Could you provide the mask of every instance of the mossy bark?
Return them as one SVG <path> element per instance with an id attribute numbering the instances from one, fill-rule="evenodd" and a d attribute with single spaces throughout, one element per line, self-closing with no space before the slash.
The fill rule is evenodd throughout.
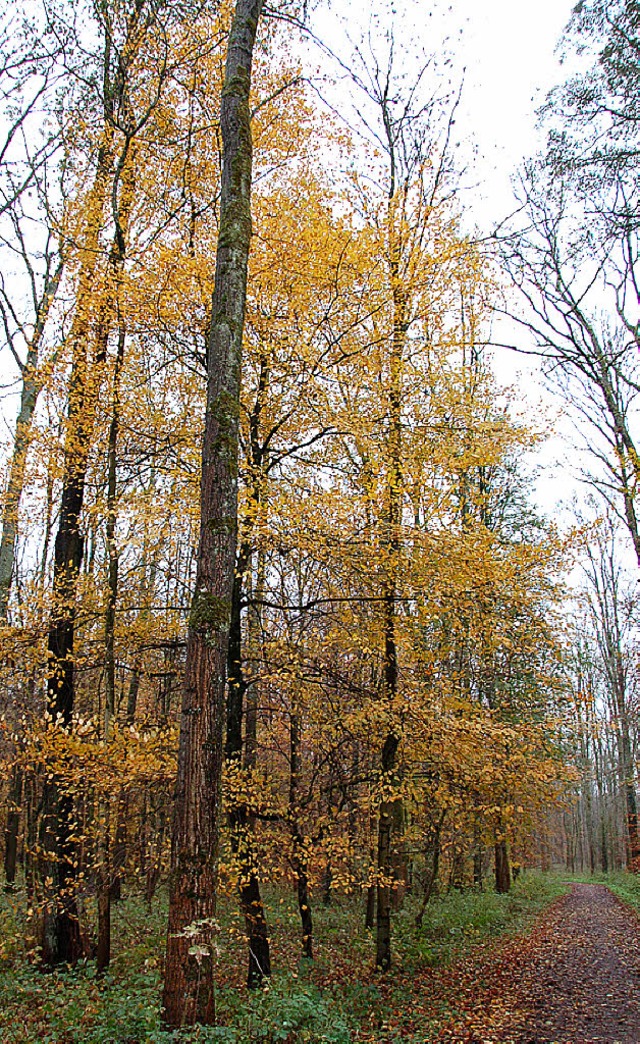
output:
<path id="1" fill-rule="evenodd" d="M 230 33 L 221 106 L 223 157 L 219 231 L 208 357 L 207 403 L 202 456 L 201 519 L 194 599 L 188 634 L 172 836 L 169 918 L 163 1001 L 168 1026 L 215 1023 L 214 943 L 219 839 L 222 812 L 220 795 L 225 735 L 225 697 L 230 619 L 237 536 L 237 484 L 238 428 L 242 345 L 251 226 L 250 200 L 252 167 L 252 148 L 249 100 L 253 51 L 263 0 L 237 0 Z"/>

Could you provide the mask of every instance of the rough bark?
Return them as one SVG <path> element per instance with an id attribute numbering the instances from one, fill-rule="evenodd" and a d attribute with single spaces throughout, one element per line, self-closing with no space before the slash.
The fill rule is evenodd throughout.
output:
<path id="1" fill-rule="evenodd" d="M 189 621 L 172 836 L 169 921 L 163 998 L 166 1022 L 171 1026 L 215 1022 L 214 939 L 221 807 L 220 792 L 224 747 L 226 674 L 237 529 L 237 473 L 240 378 L 248 260 L 251 232 L 250 200 L 252 156 L 249 100 L 253 49 L 263 0 L 238 0 L 230 32 L 221 107 L 223 158 L 219 231 L 208 357 L 207 401 L 202 460 L 200 533 L 195 591 Z"/>

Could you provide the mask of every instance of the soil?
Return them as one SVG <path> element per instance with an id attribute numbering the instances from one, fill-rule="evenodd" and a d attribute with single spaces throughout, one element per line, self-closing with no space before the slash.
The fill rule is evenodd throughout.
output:
<path id="1" fill-rule="evenodd" d="M 553 904 L 527 937 L 514 940 L 491 959 L 486 954 L 483 963 L 461 970 L 460 988 L 467 994 L 466 1010 L 448 1024 L 435 1040 L 455 1044 L 640 1044 L 640 971 L 639 922 L 636 914 L 601 885 L 574 884 L 570 893 Z"/>

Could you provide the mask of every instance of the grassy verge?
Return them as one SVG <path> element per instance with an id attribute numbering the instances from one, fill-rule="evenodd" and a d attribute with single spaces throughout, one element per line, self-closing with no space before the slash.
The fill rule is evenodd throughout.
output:
<path id="1" fill-rule="evenodd" d="M 359 1040 L 389 1040 L 385 1029 L 402 1009 L 422 1010 L 425 1004 L 423 976 L 472 950 L 480 942 L 525 930 L 538 913 L 568 887 L 557 877 L 532 873 L 524 875 L 507 897 L 488 892 L 451 893 L 431 901 L 421 931 L 416 931 L 411 901 L 394 918 L 395 963 L 391 974 L 381 979 L 372 969 L 373 938 L 363 927 L 362 903 L 339 897 L 330 907 L 314 909 L 317 928 L 316 959 L 312 964 L 299 960 L 299 927 L 292 893 L 272 893 L 268 899 L 275 973 L 270 988 L 250 994 L 242 987 L 245 960 L 242 934 L 234 907 L 230 903 L 220 940 L 218 1010 L 222 1025 L 213 1029 L 198 1029 L 172 1034 L 162 1028 L 160 1007 L 161 963 L 164 946 L 166 907 L 161 898 L 149 909 L 141 899 L 133 895 L 115 908 L 113 935 L 116 945 L 110 974 L 98 983 L 92 961 L 70 971 L 41 974 L 35 967 L 24 934 L 25 912 L 21 895 L 3 896 L 0 905 L 0 1041 L 4 1044 L 163 1044 L 173 1041 L 225 1041 L 234 1044 L 285 1042 L 289 1044 L 346 1044 Z M 435 1012 L 425 1009 L 424 1018 L 432 1025 Z"/>

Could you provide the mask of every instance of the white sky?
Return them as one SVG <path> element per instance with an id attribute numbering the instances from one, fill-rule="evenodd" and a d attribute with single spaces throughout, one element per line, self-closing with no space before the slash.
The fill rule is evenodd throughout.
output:
<path id="1" fill-rule="evenodd" d="M 450 16 L 460 22 L 462 31 L 459 37 L 460 58 L 466 67 L 465 86 L 461 117 L 468 126 L 468 133 L 476 139 L 480 153 L 481 192 L 487 199 L 496 218 L 509 207 L 509 179 L 523 157 L 535 151 L 537 140 L 535 129 L 535 112 L 551 86 L 565 78 L 566 72 L 561 66 L 555 49 L 571 12 L 574 0 L 539 0 L 535 3 L 526 3 L 515 0 L 455 0 Z"/>
<path id="2" fill-rule="evenodd" d="M 459 83 L 464 69 L 464 90 L 457 118 L 458 138 L 478 147 L 478 159 L 474 165 L 475 201 L 489 221 L 499 219 L 510 207 L 510 179 L 524 156 L 532 154 L 536 149 L 535 112 L 551 86 L 567 77 L 555 50 L 576 0 L 539 0 L 534 4 L 513 0 L 377 0 L 350 4 L 346 17 L 336 0 L 330 0 L 315 12 L 313 23 L 317 34 L 348 64 L 350 47 L 347 36 L 356 41 L 373 24 L 376 28 L 395 23 L 396 53 L 402 61 L 412 62 L 417 48 L 435 56 L 446 51 L 452 56 L 453 84 Z M 405 40 L 405 52 L 396 44 Z"/>
<path id="3" fill-rule="evenodd" d="M 465 85 L 460 114 L 461 133 L 474 139 L 478 149 L 476 188 L 472 204 L 480 227 L 491 227 L 512 211 L 514 200 L 511 183 L 523 159 L 532 155 L 543 142 L 536 127 L 536 112 L 551 87 L 565 79 L 568 71 L 561 65 L 557 46 L 576 0 L 537 0 L 537 4 L 510 0 L 456 0 L 447 11 L 447 17 L 455 20 L 462 31 L 457 37 L 456 52 L 465 68 Z M 541 402 L 540 421 L 555 421 L 558 434 L 550 439 L 538 456 L 542 471 L 537 483 L 537 498 L 544 511 L 551 515 L 559 511 L 559 502 L 569 500 L 579 490 L 570 462 L 576 463 L 576 455 L 571 446 L 576 434 L 564 416 L 563 404 L 556 398 L 550 400 L 538 380 L 538 362 L 502 349 L 494 352 L 494 368 L 501 379 L 516 386 L 525 406 L 536 413 L 536 404 Z"/>

